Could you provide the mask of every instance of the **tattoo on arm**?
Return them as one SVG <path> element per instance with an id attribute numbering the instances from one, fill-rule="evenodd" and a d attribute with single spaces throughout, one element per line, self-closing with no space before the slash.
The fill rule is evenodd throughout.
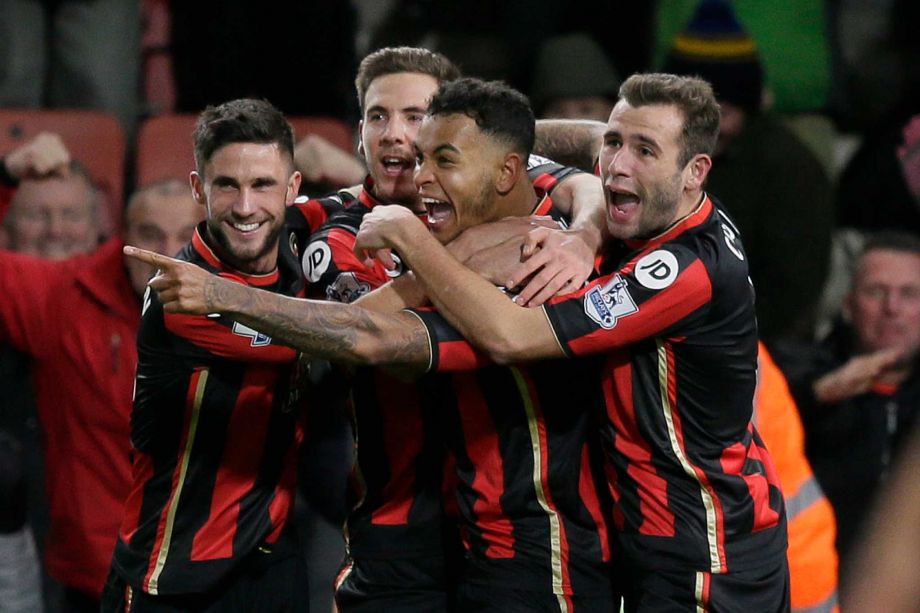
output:
<path id="1" fill-rule="evenodd" d="M 236 320 L 262 332 L 281 342 L 314 356 L 351 364 L 389 364 L 412 367 L 421 371 L 427 366 L 430 356 L 428 337 L 425 328 L 416 318 L 404 313 L 378 313 L 353 305 L 292 298 L 261 290 L 254 290 L 235 283 L 209 284 L 219 305 Z"/>

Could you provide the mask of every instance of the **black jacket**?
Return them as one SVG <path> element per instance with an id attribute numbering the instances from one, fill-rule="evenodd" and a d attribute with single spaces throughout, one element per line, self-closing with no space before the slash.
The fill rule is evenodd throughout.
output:
<path id="1" fill-rule="evenodd" d="M 839 321 L 830 334 L 820 343 L 809 345 L 780 345 L 776 347 L 777 360 L 789 380 L 790 388 L 800 410 L 806 438 L 806 452 L 816 475 L 835 511 L 838 526 L 837 545 L 844 566 L 877 494 L 901 448 L 908 439 L 920 411 L 920 364 L 915 362 L 911 376 L 895 390 L 876 389 L 833 405 L 818 403 L 812 389 L 813 383 L 822 376 L 846 363 L 854 354 L 851 340 L 853 336 L 852 329 L 845 323 Z"/>

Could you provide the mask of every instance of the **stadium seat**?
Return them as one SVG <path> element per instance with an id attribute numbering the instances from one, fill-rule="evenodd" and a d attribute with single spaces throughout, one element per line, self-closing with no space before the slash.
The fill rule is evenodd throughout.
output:
<path id="1" fill-rule="evenodd" d="M 193 114 L 165 114 L 149 118 L 141 124 L 138 136 L 136 162 L 136 184 L 141 187 L 156 181 L 171 178 L 186 178 L 194 168 L 192 137 L 197 116 Z M 324 117 L 301 116 L 287 118 L 295 130 L 295 139 L 300 139 L 306 134 L 315 133 L 347 151 L 353 151 L 352 131 L 346 123 L 336 119 Z"/>
<path id="2" fill-rule="evenodd" d="M 82 163 L 103 193 L 105 206 L 100 222 L 104 235 L 120 229 L 124 198 L 125 138 L 122 128 L 115 116 L 104 112 L 85 110 L 56 110 L 0 109 L 0 156 L 5 154 L 42 132 L 54 132 L 60 136 L 74 159 Z"/>

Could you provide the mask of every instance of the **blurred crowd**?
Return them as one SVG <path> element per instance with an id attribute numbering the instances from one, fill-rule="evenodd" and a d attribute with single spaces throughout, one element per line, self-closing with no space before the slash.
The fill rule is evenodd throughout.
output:
<path id="1" fill-rule="evenodd" d="M 720 0 L 649 2 L 433 2 L 426 0 L 273 3 L 94 0 L 8 0 L 0 9 L 0 386 L 0 611 L 97 611 L 131 480 L 129 425 L 142 297 L 153 268 L 122 256 L 124 243 L 174 256 L 206 215 L 188 187 L 194 113 L 238 96 L 264 98 L 309 129 L 318 119 L 335 130 L 296 133 L 295 162 L 304 176 L 301 194 L 311 197 L 363 182 L 368 171 L 357 132 L 362 115 L 352 87 L 360 58 L 382 46 L 411 45 L 444 53 L 468 76 L 504 80 L 528 94 L 537 117 L 607 121 L 622 79 L 635 72 L 657 71 L 701 76 L 712 84 L 721 108 L 720 136 L 705 190 L 729 209 L 746 247 L 762 347 L 754 418 L 780 468 L 789 516 L 793 603 L 799 573 L 809 610 L 834 610 L 841 598 L 868 608 L 864 575 L 883 547 L 913 570 L 920 541 L 900 549 L 890 532 L 902 513 L 916 518 L 919 486 L 915 472 L 920 404 L 920 45 L 912 31 L 920 21 L 920 4 L 903 0 L 779 0 L 767 3 Z M 346 416 L 326 414 L 312 422 L 301 458 L 301 490 L 295 510 L 310 573 L 315 610 L 330 610 L 331 584 L 343 552 L 339 526 L 345 517 L 345 477 L 351 464 L 351 434 Z M 116 165 L 98 164 L 93 152 L 109 138 L 125 144 Z M 169 138 L 143 140 L 146 127 L 173 118 L 183 126 Z M 107 132 L 81 128 L 85 110 L 112 116 Z M 47 113 L 63 113 L 68 131 L 48 122 Z M 140 166 L 152 159 L 163 169 L 151 174 Z"/>

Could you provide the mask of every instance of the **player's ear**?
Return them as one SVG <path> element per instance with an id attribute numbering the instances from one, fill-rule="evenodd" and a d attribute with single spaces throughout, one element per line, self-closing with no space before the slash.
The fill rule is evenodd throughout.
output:
<path id="1" fill-rule="evenodd" d="M 193 197 L 198 204 L 205 205 L 207 204 L 201 177 L 196 170 L 190 173 L 189 179 Z"/>
<path id="2" fill-rule="evenodd" d="M 701 190 L 712 164 L 712 160 L 708 155 L 702 154 L 698 154 L 690 160 L 685 168 L 685 188 L 692 190 Z"/>
<path id="3" fill-rule="evenodd" d="M 363 119 L 359 121 L 358 132 L 358 137 L 357 152 L 360 157 L 365 158 L 365 151 L 363 139 Z"/>
<path id="4" fill-rule="evenodd" d="M 520 153 L 514 152 L 509 152 L 503 158 L 497 174 L 496 184 L 496 188 L 499 193 L 504 194 L 510 192 L 520 178 L 521 174 L 526 172 L 526 165 L 524 157 Z"/>
<path id="5" fill-rule="evenodd" d="M 294 170 L 289 178 L 286 190 L 286 204 L 289 205 L 293 203 L 299 192 L 299 188 L 303 177 L 299 171 Z"/>

